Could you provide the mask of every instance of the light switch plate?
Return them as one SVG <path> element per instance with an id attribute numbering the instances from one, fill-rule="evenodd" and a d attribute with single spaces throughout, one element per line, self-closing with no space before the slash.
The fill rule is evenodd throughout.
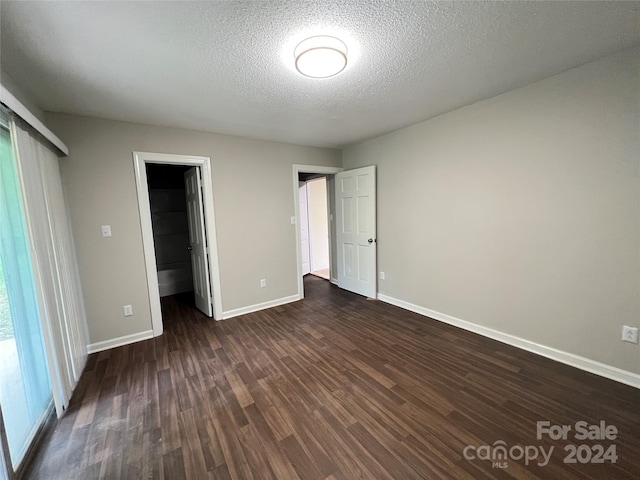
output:
<path id="1" fill-rule="evenodd" d="M 104 225 L 102 226 L 101 227 L 102 237 L 110 237 L 112 236 L 111 229 L 110 225 Z"/>
<path id="2" fill-rule="evenodd" d="M 124 316 L 132 316 L 133 314 L 133 312 L 132 305 L 125 305 L 124 304 L 123 309 Z"/>

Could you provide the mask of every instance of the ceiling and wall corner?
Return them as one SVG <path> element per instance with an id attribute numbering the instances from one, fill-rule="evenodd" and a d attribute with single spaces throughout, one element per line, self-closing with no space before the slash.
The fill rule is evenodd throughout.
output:
<path id="1" fill-rule="evenodd" d="M 45 121 L 45 114 L 31 94 L 27 94 L 20 85 L 16 82 L 2 69 L 0 63 L 0 84 L 6 89 L 21 103 L 39 120 L 44 123 Z"/>
<path id="2" fill-rule="evenodd" d="M 640 43 L 639 2 L 447 2 L 362 0 L 310 2 L 294 0 L 258 2 L 1 2 L 1 69 L 7 72 L 47 111 L 214 132 L 305 145 L 339 147 L 372 138 L 541 79 Z M 309 79 L 295 71 L 293 51 L 300 40 L 316 34 L 335 35 L 348 46 L 348 65 L 339 75 L 325 79 Z"/>

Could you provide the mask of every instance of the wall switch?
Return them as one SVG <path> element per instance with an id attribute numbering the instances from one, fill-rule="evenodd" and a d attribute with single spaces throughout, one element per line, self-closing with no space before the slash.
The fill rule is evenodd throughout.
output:
<path id="1" fill-rule="evenodd" d="M 632 343 L 637 344 L 638 342 L 638 327 L 623 326 L 622 331 L 622 339 L 623 341 Z"/>
<path id="2" fill-rule="evenodd" d="M 265 288 L 266 286 L 266 279 L 261 279 L 260 282 L 260 286 L 261 288 Z"/>
<path id="3" fill-rule="evenodd" d="M 379 277 L 380 275 L 380 280 L 385 280 L 385 274 L 384 272 L 380 272 Z"/>
<path id="4" fill-rule="evenodd" d="M 134 315 L 133 314 L 133 312 L 132 305 L 124 305 L 123 308 L 124 315 L 125 317 Z"/>
<path id="5" fill-rule="evenodd" d="M 110 225 L 104 225 L 102 226 L 101 227 L 102 237 L 110 237 L 112 236 L 111 229 Z"/>
<path id="6" fill-rule="evenodd" d="M 295 216 L 291 216 L 290 219 L 291 224 L 294 225 L 296 224 L 296 218 Z"/>
<path id="7" fill-rule="evenodd" d="M 333 214 L 330 214 L 329 217 L 330 222 L 333 222 Z"/>

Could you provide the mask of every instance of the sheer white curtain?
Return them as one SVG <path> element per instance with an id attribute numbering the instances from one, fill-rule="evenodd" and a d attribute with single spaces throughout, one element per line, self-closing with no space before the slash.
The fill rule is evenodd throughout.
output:
<path id="1" fill-rule="evenodd" d="M 11 122 L 11 132 L 14 139 L 24 196 L 27 220 L 32 246 L 32 253 L 50 370 L 52 377 L 53 393 L 57 415 L 61 416 L 81 375 L 87 356 L 87 341 L 86 318 L 70 224 L 64 198 L 58 156 L 48 147 L 49 143 L 30 127 L 14 116 Z"/>

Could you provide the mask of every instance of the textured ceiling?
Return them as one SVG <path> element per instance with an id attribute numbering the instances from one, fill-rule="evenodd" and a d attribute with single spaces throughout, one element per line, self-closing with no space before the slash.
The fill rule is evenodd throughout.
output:
<path id="1" fill-rule="evenodd" d="M 1 68 L 46 110 L 230 134 L 317 146 L 342 146 L 370 138 L 509 90 L 640 43 L 640 2 L 480 2 L 372 1 L 299 1 L 153 2 L 0 2 Z M 293 48 L 308 35 L 329 33 L 338 36 L 349 45 L 349 64 L 343 73 L 328 79 L 309 79 L 298 74 L 293 67 Z"/>

